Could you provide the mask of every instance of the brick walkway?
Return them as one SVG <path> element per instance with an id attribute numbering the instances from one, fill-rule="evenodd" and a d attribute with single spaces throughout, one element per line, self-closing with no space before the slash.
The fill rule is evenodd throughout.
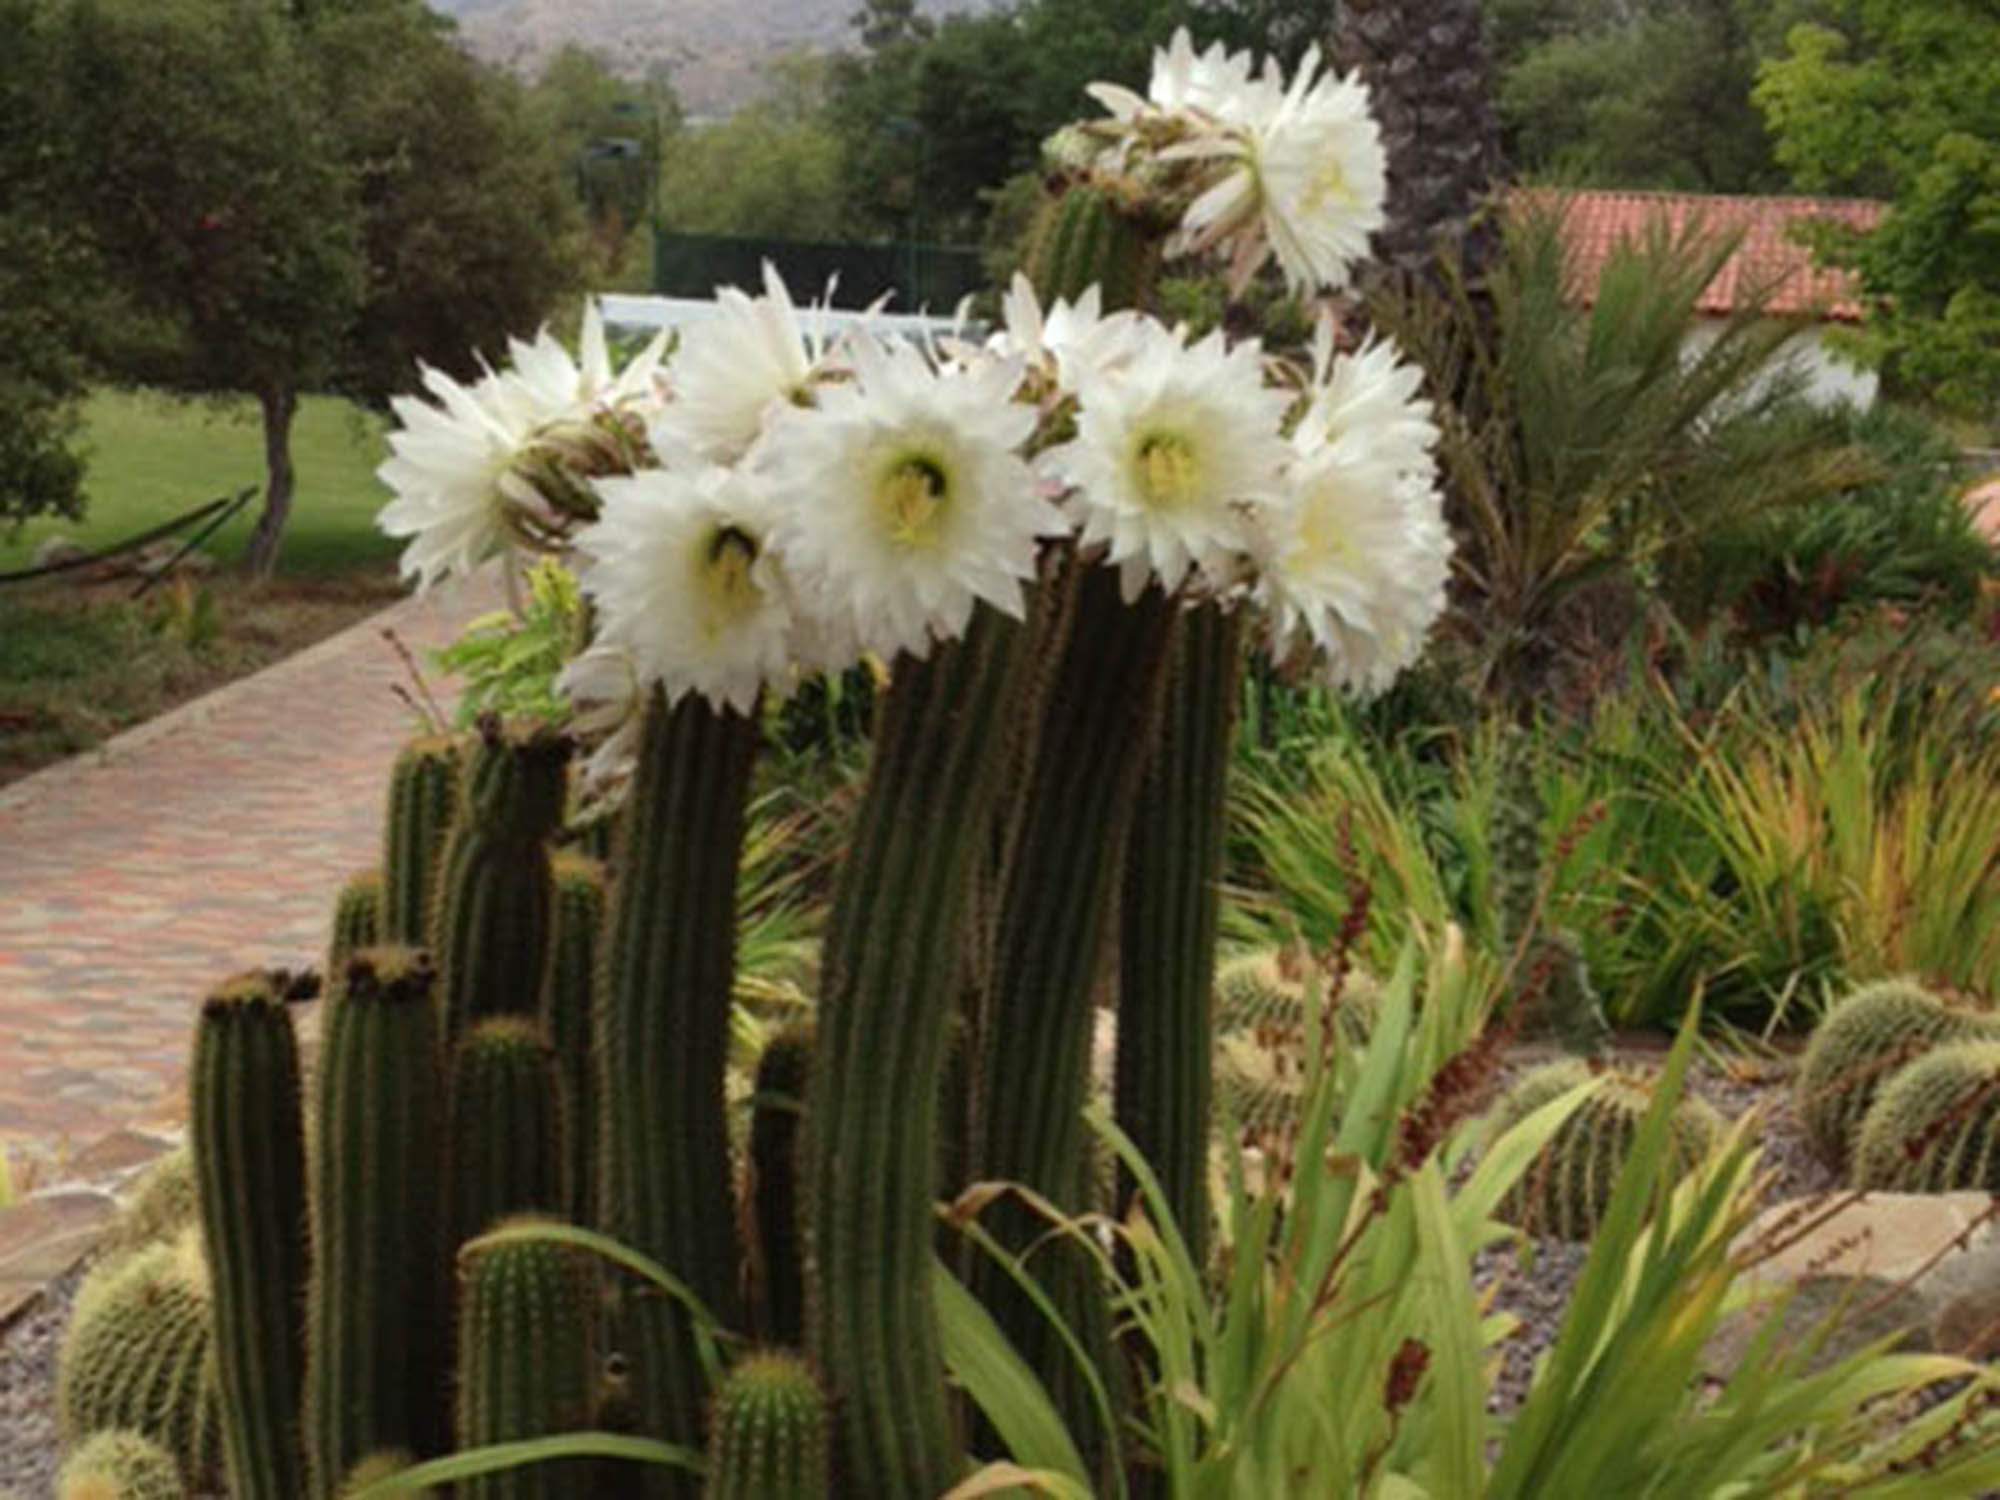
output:
<path id="1" fill-rule="evenodd" d="M 375 863 L 388 762 L 415 719 L 392 689 L 406 673 L 379 633 L 391 624 L 419 656 L 499 601 L 491 573 L 397 605 L 298 655 L 118 737 L 103 747 L 0 789 L 0 1143 L 33 1157 L 85 1146 L 119 1127 L 177 1122 L 191 1008 L 207 984 L 252 965 L 317 965 L 335 889 L 351 872 Z"/>

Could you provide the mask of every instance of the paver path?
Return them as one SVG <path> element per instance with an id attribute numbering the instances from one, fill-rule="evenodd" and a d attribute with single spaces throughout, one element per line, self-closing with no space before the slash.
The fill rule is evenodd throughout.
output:
<path id="1" fill-rule="evenodd" d="M 419 654 L 451 638 L 468 618 L 498 605 L 497 578 L 491 573 L 406 601 L 258 674 L 235 682 L 82 755 L 0 789 L 0 1142 L 41 1155 L 60 1142 L 77 1149 L 122 1126 L 177 1121 L 192 1007 L 208 984 L 252 965 L 315 966 L 324 944 L 333 895 L 347 875 L 376 862 L 388 762 L 415 720 L 393 689 L 407 674 L 380 634 L 389 625 Z"/>

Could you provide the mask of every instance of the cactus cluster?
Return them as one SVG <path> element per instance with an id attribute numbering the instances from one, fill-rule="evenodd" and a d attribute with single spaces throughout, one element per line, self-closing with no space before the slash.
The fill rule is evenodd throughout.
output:
<path id="1" fill-rule="evenodd" d="M 1588 1240 L 1600 1222 L 1653 1097 L 1651 1079 L 1636 1072 L 1612 1071 L 1603 1076 L 1597 1091 L 1572 1112 L 1530 1164 L 1502 1206 L 1502 1216 L 1530 1233 L 1572 1240 Z M 1501 1127 L 1510 1126 L 1594 1077 L 1590 1066 L 1579 1059 L 1566 1059 L 1531 1070 L 1508 1091 L 1497 1112 Z M 1701 1100 L 1686 1095 L 1676 1107 L 1670 1123 L 1669 1169 L 1675 1176 L 1697 1161 L 1712 1145 L 1719 1127 L 1715 1113 Z"/>
<path id="2" fill-rule="evenodd" d="M 1861 1126 L 1880 1092 L 1905 1067 L 1935 1047 L 1962 1041 L 2000 1039 L 2000 1017 L 1953 1005 L 1910 979 L 1889 979 L 1863 986 L 1833 1008 L 1814 1032 L 1799 1066 L 1794 1095 L 1797 1114 L 1815 1151 L 1835 1169 L 1845 1168 L 1854 1152 Z"/>
<path id="3" fill-rule="evenodd" d="M 185 1493 L 181 1474 L 172 1455 L 146 1435 L 132 1430 L 112 1429 L 95 1433 L 67 1456 L 57 1476 L 57 1500 L 181 1500 Z"/>
<path id="4" fill-rule="evenodd" d="M 768 1350 L 748 1354 L 730 1372 L 717 1391 L 711 1415 L 705 1500 L 822 1500 L 829 1492 L 829 1460 L 825 1400 L 814 1374 L 802 1359 L 786 1351 Z"/>
<path id="5" fill-rule="evenodd" d="M 87 1277 L 79 1292 L 58 1361 L 57 1412 L 66 1447 L 105 1430 L 138 1432 L 168 1451 L 189 1489 L 209 1487 L 221 1470 L 220 1409 L 212 1350 L 211 1298 L 198 1235 L 191 1227 L 173 1242 L 156 1244 L 119 1261 L 107 1262 Z"/>
<path id="6" fill-rule="evenodd" d="M 2000 1194 L 2000 1039 L 1957 1042 L 1937 1047 L 1901 1069 L 1883 1086 L 1860 1127 L 1854 1150 L 1855 1185 L 1865 1189 L 1910 1192 L 1982 1191 Z"/>
<path id="7" fill-rule="evenodd" d="M 934 1201 L 966 1180 L 940 1171 L 947 1056 L 960 1038 L 953 1173 L 1018 1180 L 1067 1210 L 1096 1208 L 1080 1121 L 1101 1000 L 1119 999 L 1116 1116 L 1161 1168 L 1171 1207 L 1200 1240 L 1209 1113 L 1216 1009 L 1239 1038 L 1303 1036 L 1310 988 L 1263 959 L 1253 997 L 1241 975 L 1215 983 L 1216 898 L 1241 622 L 1151 587 L 1128 606 L 1116 572 L 1055 545 L 1026 622 L 980 607 L 963 636 L 899 663 L 878 713 L 870 777 L 831 904 L 816 1028 L 778 1033 L 759 1062 L 738 1211 L 724 1081 L 732 1032 L 737 873 L 761 719 L 653 689 L 645 706 L 613 870 L 572 852 L 555 857 L 568 790 L 566 739 L 485 719 L 472 740 L 416 744 L 397 762 L 379 888 L 342 915 L 314 1085 L 302 1090 L 283 1002 L 255 975 L 220 988 L 204 1008 L 194 1072 L 197 1172 L 217 1287 L 216 1366 L 228 1396 L 232 1488 L 324 1500 L 447 1450 L 585 1427 L 620 1427 L 709 1455 L 711 1496 L 936 1495 L 960 1483 L 981 1436 L 946 1383 L 931 1283 L 939 1245 Z M 1044 299 L 1102 285 L 1107 310 L 1143 302 L 1169 225 L 1148 220 L 1129 195 L 1063 176 L 1030 266 Z M 1103 1424 L 1047 1318 L 982 1259 L 970 1277 L 1015 1345 L 1046 1380 L 1093 1466 L 1124 1436 L 1115 1413 Z M 1091 1262 L 1066 1247 L 1036 1256 L 1054 1302 L 1119 1397 L 1123 1369 Z M 622 1280 L 602 1296 L 590 1263 L 508 1217 L 525 1210 L 577 1218 L 663 1266 L 689 1297 Z M 599 1468 L 542 1464 L 465 1482 L 463 1493 L 497 1499 L 590 1493 Z M 695 1328 L 693 1302 L 725 1329 L 811 1350 L 746 1356 L 714 1390 L 714 1345 Z M 692 1497 L 698 1482 L 668 1466 L 630 1466 L 616 1476 L 631 1493 Z M 1046 1227 L 1001 1199 L 984 1216 L 999 1243 L 1022 1247 Z M 1365 1034 L 1370 1008 L 1351 985 L 1333 1014 L 1336 1044 Z M 303 1308 L 297 1345 L 282 1337 L 287 1299 Z M 572 843 L 608 856 L 594 829 Z"/>

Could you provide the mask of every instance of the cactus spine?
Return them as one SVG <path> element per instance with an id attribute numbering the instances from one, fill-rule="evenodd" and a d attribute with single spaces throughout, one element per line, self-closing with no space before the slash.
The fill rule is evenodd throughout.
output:
<path id="1" fill-rule="evenodd" d="M 211 1302 L 197 1233 L 191 1228 L 173 1242 L 157 1244 L 93 1271 L 81 1287 L 59 1356 L 56 1405 L 65 1445 L 74 1446 L 92 1433 L 122 1429 L 140 1433 L 170 1452 L 188 1489 L 209 1488 L 220 1471 L 220 1413 L 212 1350 Z"/>
<path id="2" fill-rule="evenodd" d="M 1834 1008 L 1815 1031 L 1799 1066 L 1794 1095 L 1797 1112 L 1811 1145 L 1836 1170 L 1847 1166 L 1863 1121 L 1888 1080 L 1907 1064 L 1937 1046 L 1967 1040 L 2000 1038 L 2000 1018 L 1951 1006 L 1911 980 L 1890 979 L 1863 986 Z"/>
<path id="3" fill-rule="evenodd" d="M 494 1014 L 532 1015 L 538 1010 L 550 961 L 555 895 L 546 842 L 560 823 L 566 792 L 566 767 L 571 747 L 567 738 L 544 729 L 510 730 L 491 716 L 483 720 L 462 774 L 459 815 L 442 858 L 431 936 L 446 1024 L 453 1039 L 474 1020 Z"/>
<path id="4" fill-rule="evenodd" d="M 735 885 L 758 732 L 756 720 L 688 696 L 670 708 L 656 689 L 644 714 L 637 768 L 625 812 L 627 835 L 612 907 L 597 1018 L 602 1157 L 599 1187 L 605 1229 L 673 1271 L 727 1327 L 738 1327 L 737 1259 L 724 1098 L 733 981 Z M 705 1385 L 688 1315 L 680 1305 L 653 1294 L 633 1297 L 628 1328 L 635 1399 L 645 1434 L 698 1447 Z M 685 1478 L 656 1468 L 645 1479 L 650 1494 L 686 1493 Z"/>
<path id="5" fill-rule="evenodd" d="M 1019 717 L 1027 660 L 1018 626 L 982 606 L 962 639 L 935 647 L 926 660 L 901 659 L 881 709 L 862 807 L 835 894 L 827 935 L 807 1153 L 817 1290 L 812 1311 L 816 1363 L 839 1393 L 840 1471 L 885 1500 L 931 1500 L 962 1479 L 930 1289 L 942 1063 L 969 947 L 974 879 L 987 849 L 967 831 L 991 826 L 1003 760 L 993 752 Z"/>
<path id="6" fill-rule="evenodd" d="M 765 1044 L 756 1073 L 748 1152 L 749 1170 L 745 1197 L 758 1326 L 766 1340 L 795 1346 L 802 1336 L 805 1298 L 802 1259 L 798 1142 L 816 1038 L 811 1022 L 799 1022 L 778 1031 Z"/>
<path id="7" fill-rule="evenodd" d="M 1564 1123 L 1523 1174 L 1502 1207 L 1502 1214 L 1529 1232 L 1574 1240 L 1588 1239 L 1600 1221 L 1652 1098 L 1651 1080 L 1639 1075 L 1614 1072 Z M 1515 1123 L 1594 1076 L 1581 1059 L 1565 1059 L 1534 1070 L 1517 1083 L 1502 1102 L 1500 1116 L 1504 1125 Z M 1678 1104 L 1671 1123 L 1670 1169 L 1677 1175 L 1691 1166 L 1714 1141 L 1719 1125 L 1711 1108 L 1689 1095 Z"/>
<path id="8" fill-rule="evenodd" d="M 1131 828 L 1120 908 L 1120 979 L 1114 1101 L 1116 1119 L 1152 1167 L 1195 1264 L 1202 1264 L 1208 1225 L 1207 1180 L 1211 1077 L 1211 1001 L 1224 837 L 1224 792 L 1234 733 L 1241 658 L 1241 616 L 1206 603 L 1183 615 L 1175 631 L 1161 731 L 1146 770 Z M 1121 1165 L 1115 1205 L 1122 1210 L 1136 1189 Z"/>
<path id="9" fill-rule="evenodd" d="M 591 1428 L 598 1372 L 594 1332 L 598 1309 L 595 1276 L 589 1259 L 569 1246 L 505 1237 L 504 1233 L 469 1242 L 458 1256 L 461 1287 L 457 1348 L 456 1429 L 460 1449 Z M 462 1500 L 563 1500 L 586 1490 L 591 1464 L 569 1461 L 525 1466 L 461 1482 L 457 1492 Z"/>
<path id="10" fill-rule="evenodd" d="M 379 943 L 384 889 L 382 873 L 378 870 L 369 870 L 350 877 L 337 895 L 326 965 L 329 973 L 339 973 L 350 953 Z"/>
<path id="11" fill-rule="evenodd" d="M 448 736 L 434 735 L 416 738 L 400 751 L 390 775 L 381 882 L 382 915 L 378 933 L 368 941 L 421 947 L 428 944 L 439 867 L 459 804 L 460 751 Z"/>
<path id="12" fill-rule="evenodd" d="M 786 1351 L 768 1350 L 748 1355 L 731 1371 L 716 1396 L 711 1427 L 705 1500 L 823 1500 L 828 1493 L 827 1423 L 824 1398 L 813 1373 L 803 1360 Z"/>
<path id="13" fill-rule="evenodd" d="M 304 1493 L 304 1463 L 298 1430 L 304 1355 L 300 1317 L 307 1282 L 306 1201 L 300 1064 L 290 1016 L 273 976 L 257 970 L 224 983 L 206 998 L 197 1025 L 190 1082 L 190 1124 L 201 1216 L 214 1308 L 216 1361 L 223 1403 L 229 1490 L 246 1500 L 278 1500 Z"/>
<path id="14" fill-rule="evenodd" d="M 307 1302 L 305 1429 L 312 1495 L 330 1496 L 356 1461 L 381 1448 L 402 1448 L 426 1456 L 442 1448 L 447 1328 L 441 1193 L 444 1085 L 434 971 L 425 953 L 379 947 L 355 954 L 328 1004 L 314 1094 L 309 1166 L 313 1263 Z"/>
<path id="15" fill-rule="evenodd" d="M 1908 1064 L 1883 1087 L 1862 1124 L 1854 1151 L 1856 1185 L 1864 1189 L 1924 1192 L 1964 1190 L 2000 1192 L 2000 1039 L 1947 1044 Z"/>
<path id="16" fill-rule="evenodd" d="M 126 1430 L 107 1430 L 96 1433 L 64 1461 L 57 1479 L 57 1500 L 182 1500 L 185 1491 L 173 1456 L 142 1433 Z"/>
<path id="17" fill-rule="evenodd" d="M 596 989 L 606 905 L 606 885 L 603 867 L 597 860 L 572 853 L 557 854 L 552 865 L 556 890 L 554 955 L 541 1009 L 543 1030 L 554 1050 L 566 1104 L 568 1193 L 562 1214 L 575 1223 L 596 1222 L 598 1087 L 592 1043 Z"/>
<path id="18" fill-rule="evenodd" d="M 463 1244 L 506 1215 L 532 1211 L 557 1213 L 567 1200 L 565 1110 L 556 1059 L 535 1020 L 498 1015 L 473 1025 L 460 1039 L 455 1050 L 450 1098 L 451 1125 L 445 1160 L 451 1245 Z"/>

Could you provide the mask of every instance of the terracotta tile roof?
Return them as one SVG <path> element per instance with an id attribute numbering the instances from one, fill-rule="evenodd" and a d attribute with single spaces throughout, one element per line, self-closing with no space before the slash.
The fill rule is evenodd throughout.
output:
<path id="1" fill-rule="evenodd" d="M 1876 226 L 1886 206 L 1872 200 L 1801 197 L 1755 197 L 1593 190 L 1513 189 L 1510 198 L 1567 202 L 1564 221 L 1573 265 L 1589 301 L 1604 263 L 1621 240 L 1641 241 L 1654 221 L 1663 217 L 1676 232 L 1693 217 L 1708 231 L 1742 231 L 1742 242 L 1701 296 L 1701 311 L 1724 315 L 1736 309 L 1738 296 L 1758 285 L 1777 284 L 1769 305 L 1774 312 L 1815 312 L 1833 321 L 1858 322 L 1862 311 L 1852 273 L 1813 267 L 1809 249 L 1791 237 L 1791 226 L 1812 219 L 1834 219 L 1863 230 Z"/>

